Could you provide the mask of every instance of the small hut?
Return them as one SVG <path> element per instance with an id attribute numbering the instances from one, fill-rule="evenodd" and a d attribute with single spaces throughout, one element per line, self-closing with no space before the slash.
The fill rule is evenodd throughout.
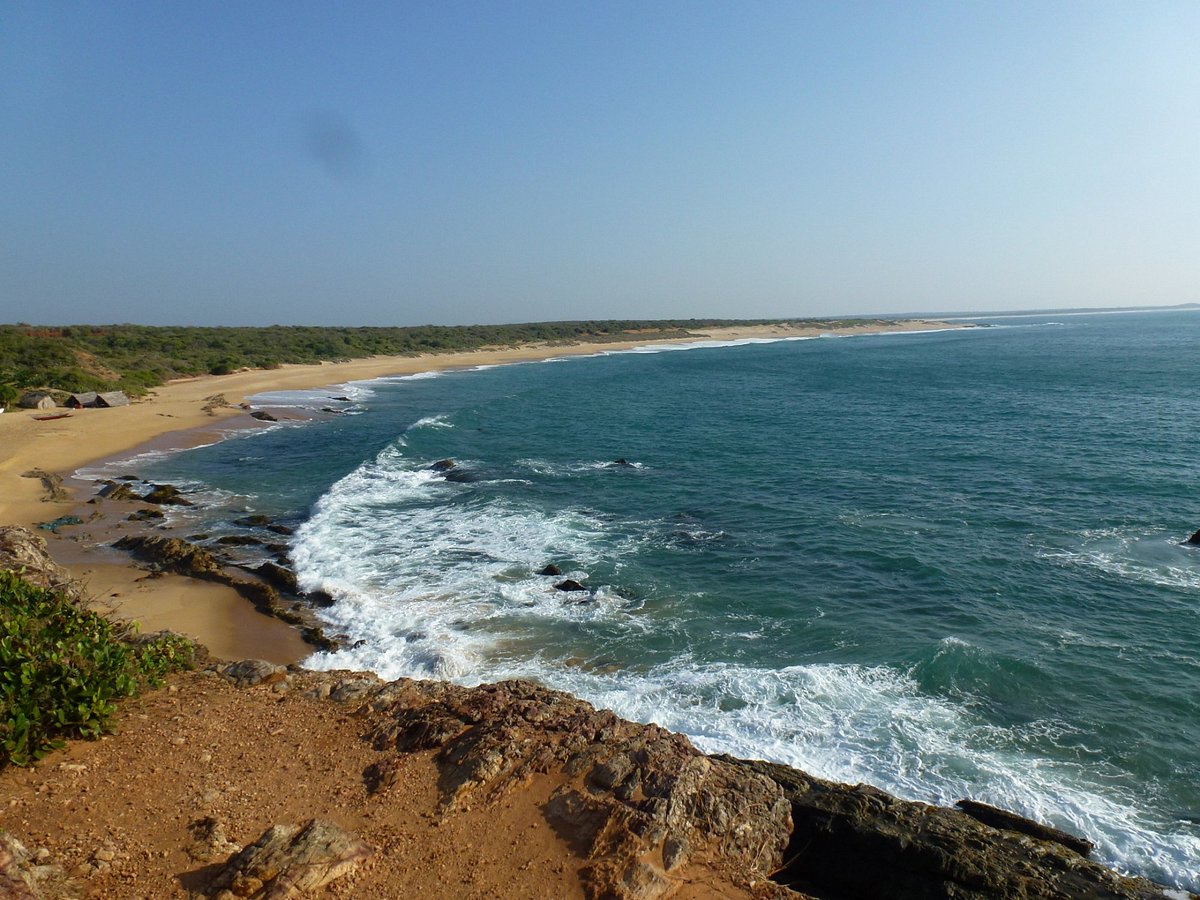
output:
<path id="1" fill-rule="evenodd" d="M 18 402 L 19 406 L 26 409 L 45 410 L 56 408 L 57 404 L 49 394 L 44 392 L 30 391 L 22 395 Z"/>
<path id="2" fill-rule="evenodd" d="M 113 391 L 96 394 L 95 406 L 99 408 L 108 408 L 129 405 L 130 401 L 127 395 L 121 391 Z"/>
<path id="3" fill-rule="evenodd" d="M 98 393 L 94 392 L 84 392 L 82 393 L 71 394 L 65 402 L 65 406 L 76 409 L 95 407 L 97 404 Z"/>

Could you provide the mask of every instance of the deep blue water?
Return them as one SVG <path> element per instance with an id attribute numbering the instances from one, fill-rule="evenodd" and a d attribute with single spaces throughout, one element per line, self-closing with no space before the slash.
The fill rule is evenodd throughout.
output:
<path id="1" fill-rule="evenodd" d="M 1200 399 L 1193 384 L 1200 311 L 989 319 L 993 327 L 938 333 L 851 337 L 623 354 L 395 379 L 259 401 L 342 407 L 354 414 L 251 434 L 146 464 L 147 477 L 205 486 L 215 506 L 192 514 L 214 535 L 223 521 L 251 509 L 302 523 L 291 548 L 303 580 L 335 593 L 332 624 L 364 645 L 310 663 L 472 682 L 531 676 L 633 717 L 687 732 L 703 748 L 783 761 L 836 780 L 870 782 L 910 798 L 952 803 L 963 795 L 1010 807 L 1093 838 L 1104 860 L 1179 886 L 1200 887 L 1200 551 L 1178 543 L 1200 525 L 1197 441 Z M 589 587 L 587 595 L 559 592 L 537 571 L 550 562 Z M 448 456 L 469 481 L 447 481 L 426 468 Z"/>

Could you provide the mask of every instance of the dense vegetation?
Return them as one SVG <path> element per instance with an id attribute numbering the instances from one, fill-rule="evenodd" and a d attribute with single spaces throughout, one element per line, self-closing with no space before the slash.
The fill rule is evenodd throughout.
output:
<path id="1" fill-rule="evenodd" d="M 158 686 L 167 673 L 189 666 L 196 647 L 179 636 L 165 636 L 140 643 L 127 642 L 128 630 L 78 606 L 61 593 L 37 587 L 8 571 L 0 571 L 0 769 L 8 764 L 27 765 L 72 736 L 95 737 L 107 729 L 117 700 L 136 694 L 141 688 Z"/>
<path id="2" fill-rule="evenodd" d="M 268 327 L 154 327 L 133 325 L 48 327 L 24 325 L 0 325 L 0 404 L 13 401 L 20 390 L 34 388 L 76 391 L 122 389 L 135 397 L 172 378 L 202 374 L 225 374 L 243 368 L 271 368 L 286 363 L 314 363 L 376 356 L 457 351 L 535 342 L 566 342 L 679 337 L 697 329 L 738 323 L 727 320 L 692 320 L 648 321 L 582 321 L 489 326 L 347 327 L 272 326 Z"/>

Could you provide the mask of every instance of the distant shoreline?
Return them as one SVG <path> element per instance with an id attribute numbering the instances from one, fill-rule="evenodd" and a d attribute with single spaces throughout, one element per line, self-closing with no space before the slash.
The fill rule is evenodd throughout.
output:
<path id="1" fill-rule="evenodd" d="M 175 447 L 223 437 L 232 425 L 259 426 L 240 405 L 247 398 L 264 392 L 323 388 L 380 377 L 623 351 L 662 345 L 697 344 L 946 330 L 970 326 L 922 319 L 910 319 L 831 328 L 782 324 L 709 329 L 681 338 L 533 345 L 417 356 L 378 357 L 335 363 L 296 365 L 174 380 L 154 390 L 148 399 L 121 408 L 73 410 L 69 418 L 37 422 L 29 409 L 0 417 L 0 440 L 6 455 L 0 462 L 0 523 L 31 526 L 69 513 L 86 521 L 98 508 L 86 503 L 91 494 L 47 503 L 41 482 L 21 475 L 36 468 L 66 477 L 94 462 L 126 455 L 153 442 Z M 106 547 L 114 527 L 120 534 L 145 529 L 145 525 L 98 523 L 105 536 L 90 534 L 88 524 L 67 529 L 59 536 L 48 535 L 51 553 L 85 584 L 94 601 L 123 617 L 138 620 L 145 631 L 168 629 L 190 635 L 225 658 L 262 657 L 281 663 L 296 662 L 313 652 L 291 625 L 255 613 L 248 602 L 227 586 L 172 575 L 145 582 L 145 573 L 128 558 Z M 227 405 L 212 406 L 219 394 Z"/>

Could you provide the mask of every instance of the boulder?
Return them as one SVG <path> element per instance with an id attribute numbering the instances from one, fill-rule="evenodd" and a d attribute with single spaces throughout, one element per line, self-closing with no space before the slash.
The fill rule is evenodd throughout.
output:
<path id="1" fill-rule="evenodd" d="M 435 462 L 430 465 L 428 469 L 435 472 L 446 472 L 454 468 L 457 464 L 454 459 L 447 458 Z"/>
<path id="2" fill-rule="evenodd" d="M 17 572 L 28 581 L 41 587 L 65 591 L 73 596 L 77 596 L 78 590 L 67 570 L 55 562 L 48 552 L 45 539 L 26 528 L 14 526 L 0 526 L 0 568 Z"/>
<path id="3" fill-rule="evenodd" d="M 68 878 L 60 867 L 40 864 L 34 854 L 30 853 L 21 842 L 10 834 L 0 830 L 0 897 L 16 900 L 75 900 L 84 896 L 84 892 Z"/>
<path id="4" fill-rule="evenodd" d="M 322 887 L 352 871 L 374 853 L 370 847 L 331 823 L 314 819 L 300 825 L 276 825 L 267 830 L 256 842 L 232 856 L 213 878 L 206 892 L 211 897 L 256 900 L 287 900 L 313 894 Z"/>
<path id="5" fill-rule="evenodd" d="M 146 508 L 137 510 L 126 517 L 128 521 L 141 521 L 162 520 L 165 516 L 161 510 Z"/>
<path id="6" fill-rule="evenodd" d="M 293 594 L 301 594 L 295 574 L 288 568 L 268 561 L 251 570 L 278 588 Z"/>
<path id="7" fill-rule="evenodd" d="M 548 564 L 536 574 L 543 576 L 561 576 L 563 573 L 555 564 Z"/>
<path id="8" fill-rule="evenodd" d="M 181 491 L 173 485 L 167 484 L 160 485 L 152 483 L 150 491 L 141 497 L 142 501 L 162 505 L 178 505 L 189 506 L 193 504 L 183 496 Z"/>
<path id="9" fill-rule="evenodd" d="M 98 495 L 103 498 L 116 501 L 132 501 L 140 499 L 133 491 L 127 483 L 120 483 L 115 481 L 107 480 L 99 490 Z"/>
<path id="10" fill-rule="evenodd" d="M 270 684 L 281 680 L 287 676 L 286 668 L 263 660 L 255 659 L 248 659 L 234 662 L 221 666 L 217 670 L 219 674 L 240 687 L 246 687 L 264 683 Z"/>
<path id="11" fill-rule="evenodd" d="M 1190 536 L 1184 543 L 1188 545 L 1200 545 L 1200 530 L 1198 530 Z"/>
<path id="12" fill-rule="evenodd" d="M 287 525 L 279 523 L 270 523 L 265 526 L 267 530 L 280 535 L 289 536 L 294 534 L 294 529 Z"/>
<path id="13" fill-rule="evenodd" d="M 824 781 L 783 765 L 722 757 L 718 758 L 769 777 L 782 788 L 790 804 L 794 825 L 784 867 L 773 875 L 775 880 L 797 891 L 823 897 L 877 897 L 880 885 L 887 885 L 887 896 L 899 900 L 925 900 L 929 898 L 1061 898 L 1109 898 L 1113 900 L 1162 900 L 1162 888 L 1144 879 L 1125 876 L 1088 860 L 1061 842 L 1008 827 L 997 829 L 961 811 L 901 800 L 869 785 L 847 785 Z M 1020 817 L 1004 814 L 1009 825 Z"/>
<path id="14" fill-rule="evenodd" d="M 567 592 L 573 592 L 586 591 L 587 589 L 583 584 L 571 579 L 567 579 L 554 585 L 555 590 Z"/>
<path id="15" fill-rule="evenodd" d="M 250 416 L 260 421 L 269 422 L 276 422 L 278 421 L 277 417 L 263 410 L 255 410 L 250 412 Z"/>
<path id="16" fill-rule="evenodd" d="M 258 514 L 246 516 L 233 520 L 233 524 L 245 527 L 264 527 L 269 525 L 271 521 L 269 516 Z"/>
<path id="17" fill-rule="evenodd" d="M 629 462 L 623 458 L 619 458 L 613 461 L 608 464 L 608 467 L 623 468 L 635 468 L 634 464 Z"/>

